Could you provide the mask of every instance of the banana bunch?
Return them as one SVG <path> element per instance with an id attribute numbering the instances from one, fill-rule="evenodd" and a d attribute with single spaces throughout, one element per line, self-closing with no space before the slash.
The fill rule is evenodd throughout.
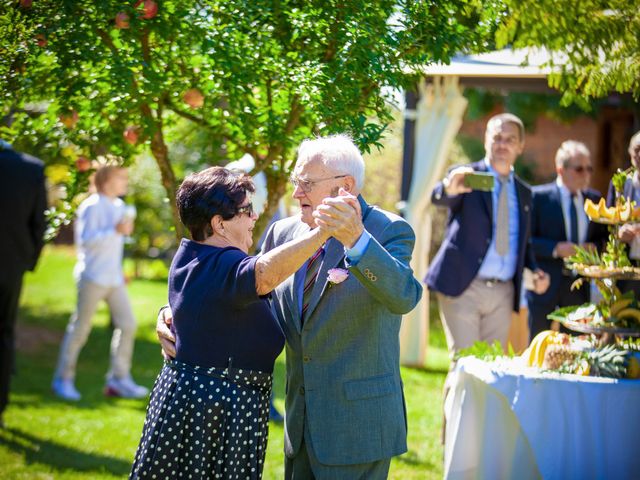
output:
<path id="1" fill-rule="evenodd" d="M 545 330 L 536 335 L 531 342 L 529 346 L 522 355 L 526 359 L 529 366 L 542 367 L 544 362 L 546 349 L 551 345 L 568 345 L 570 341 L 570 336 L 566 334 L 550 330 Z"/>
<path id="2" fill-rule="evenodd" d="M 632 306 L 634 302 L 633 298 L 623 297 L 615 301 L 610 308 L 610 315 L 608 321 L 614 323 L 618 323 L 620 322 L 631 326 L 635 324 L 640 326 L 640 309 Z"/>
<path id="3" fill-rule="evenodd" d="M 640 207 L 635 208 L 635 201 L 630 201 L 618 202 L 615 206 L 607 207 L 604 198 L 601 198 L 597 205 L 589 199 L 586 199 L 584 205 L 584 210 L 590 219 L 597 222 L 614 223 L 640 220 Z"/>
<path id="4" fill-rule="evenodd" d="M 628 361 L 627 370 L 627 378 L 634 379 L 640 379 L 640 352 L 636 352 L 631 354 Z"/>

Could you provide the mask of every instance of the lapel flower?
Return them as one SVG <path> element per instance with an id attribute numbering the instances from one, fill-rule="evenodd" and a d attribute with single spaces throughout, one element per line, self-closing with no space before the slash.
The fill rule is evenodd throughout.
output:
<path id="1" fill-rule="evenodd" d="M 328 270 L 328 274 L 327 279 L 331 284 L 337 284 L 341 283 L 347 279 L 349 275 L 349 271 L 345 269 L 341 268 L 333 268 Z"/>

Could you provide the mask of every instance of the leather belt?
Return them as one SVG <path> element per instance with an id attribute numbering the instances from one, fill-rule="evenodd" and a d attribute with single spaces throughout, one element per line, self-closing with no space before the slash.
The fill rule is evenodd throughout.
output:
<path id="1" fill-rule="evenodd" d="M 504 284 L 511 280 L 504 280 L 496 278 L 485 278 L 477 277 L 477 280 L 483 283 L 488 287 L 492 287 L 499 284 Z"/>

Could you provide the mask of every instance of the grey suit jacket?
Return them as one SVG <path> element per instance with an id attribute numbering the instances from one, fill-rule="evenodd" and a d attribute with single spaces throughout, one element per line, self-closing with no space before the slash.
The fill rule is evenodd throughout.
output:
<path id="1" fill-rule="evenodd" d="M 373 237 L 358 264 L 349 267 L 349 276 L 343 283 L 331 284 L 327 281 L 328 269 L 346 266 L 343 245 L 332 237 L 327 243 L 324 257 L 303 326 L 301 320 L 296 284 L 305 273 L 304 267 L 280 285 L 272 294 L 274 309 L 286 335 L 286 354 L 287 376 L 286 399 L 285 452 L 291 458 L 299 451 L 305 427 L 305 416 L 310 439 L 306 437 L 321 464 L 346 465 L 372 462 L 406 452 L 406 416 L 399 364 L 399 335 L 401 315 L 414 309 L 422 294 L 422 286 L 414 277 L 409 264 L 415 240 L 413 229 L 402 218 L 374 207 L 370 207 L 359 197 L 365 217 L 364 226 Z M 267 234 L 263 251 L 267 251 L 294 238 L 309 229 L 297 216 L 274 223 Z"/>

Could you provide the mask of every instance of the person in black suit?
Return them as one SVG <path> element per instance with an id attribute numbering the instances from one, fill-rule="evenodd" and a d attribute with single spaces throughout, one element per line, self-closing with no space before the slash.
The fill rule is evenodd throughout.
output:
<path id="1" fill-rule="evenodd" d="M 0 426 L 4 411 L 8 403 L 10 383 L 14 359 L 14 333 L 23 273 L 34 269 L 44 243 L 43 238 L 46 224 L 44 214 L 47 204 L 43 163 L 34 157 L 14 151 L 9 144 L 0 140 L 0 263 L 1 267 L 0 282 Z"/>
<path id="2" fill-rule="evenodd" d="M 546 316 L 558 307 L 582 304 L 589 301 L 589 285 L 586 281 L 579 289 L 571 290 L 571 285 L 577 278 L 564 267 L 563 259 L 574 254 L 576 245 L 601 246 L 607 235 L 606 227 L 590 222 L 584 210 L 585 198 L 597 203 L 601 197 L 601 192 L 588 188 L 593 168 L 589 150 L 583 143 L 571 140 L 562 143 L 557 151 L 555 159 L 557 177 L 554 182 L 533 187 L 533 206 L 531 220 L 531 244 L 540 267 L 550 275 L 550 287 L 543 295 L 527 290 L 527 302 L 529 309 L 529 319 L 530 339 L 542 331 L 550 328 L 550 322 Z"/>
<path id="3" fill-rule="evenodd" d="M 491 118 L 487 124 L 485 139 L 486 158 L 479 162 L 451 170 L 445 179 L 436 185 L 432 193 L 432 203 L 449 208 L 448 226 L 445 237 L 427 273 L 425 281 L 431 290 L 436 291 L 450 355 L 479 341 L 493 342 L 498 339 L 505 348 L 513 311 L 518 312 L 523 269 L 525 265 L 536 272 L 536 288 L 542 293 L 548 285 L 548 276 L 537 267 L 533 253 L 529 250 L 531 189 L 513 173 L 513 166 L 524 147 L 524 126 L 519 118 L 511 114 L 500 114 Z M 493 190 L 489 192 L 469 189 L 463 185 L 465 176 L 474 172 L 490 172 L 495 178 Z"/>

